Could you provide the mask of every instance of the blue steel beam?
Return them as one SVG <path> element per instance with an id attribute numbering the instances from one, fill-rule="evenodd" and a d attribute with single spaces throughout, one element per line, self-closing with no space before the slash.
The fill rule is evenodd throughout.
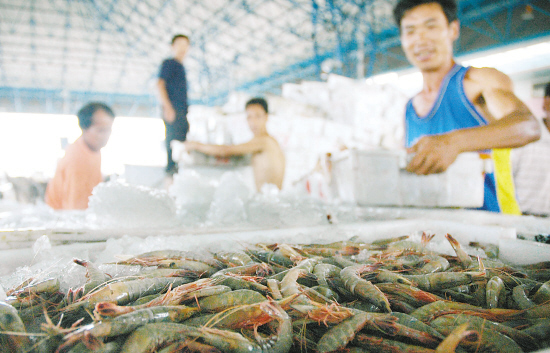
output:
<path id="1" fill-rule="evenodd" d="M 506 0 L 495 3 L 492 2 L 481 7 L 477 7 L 482 1 L 461 2 L 463 9 L 467 9 L 467 12 L 461 13 L 460 18 L 462 25 L 466 26 L 476 21 L 484 19 L 531 2 L 527 0 Z M 404 57 L 398 54 L 388 52 L 389 49 L 401 46 L 397 28 L 394 28 L 379 34 L 374 34 L 371 43 L 367 43 L 365 50 L 373 55 L 386 55 L 403 61 Z M 297 68 L 301 69 L 296 72 L 301 72 L 306 69 L 310 65 L 314 66 L 319 59 L 334 58 L 338 52 L 336 49 L 322 54 L 315 54 L 310 58 L 290 66 L 282 71 L 290 71 L 284 76 L 290 83 L 299 78 L 300 74 L 293 76 L 291 72 Z M 281 71 L 277 71 L 270 75 L 259 78 L 250 82 L 239 85 L 234 89 L 246 91 L 254 88 L 255 91 L 261 91 L 261 87 L 272 87 L 271 82 L 278 82 L 281 75 Z M 215 93 L 209 98 L 204 101 L 220 101 L 229 94 L 230 90 L 226 90 L 228 91 Z M 357 43 L 350 42 L 343 48 L 343 52 L 349 53 L 357 49 Z M 499 40 L 499 46 L 515 42 L 507 36 L 505 40 Z M 550 34 L 545 32 L 537 36 L 545 36 Z M 465 54 L 464 50 L 456 53 L 459 54 Z M 530 38 L 520 38 L 525 40 Z"/>

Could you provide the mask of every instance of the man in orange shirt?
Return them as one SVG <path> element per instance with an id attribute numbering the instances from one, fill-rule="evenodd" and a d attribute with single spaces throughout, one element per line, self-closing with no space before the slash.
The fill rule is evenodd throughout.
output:
<path id="1" fill-rule="evenodd" d="M 58 163 L 54 177 L 47 186 L 45 198 L 48 205 L 55 209 L 86 209 L 88 205 L 88 200 L 92 193 L 93 188 L 102 181 L 101 166 L 101 156 L 100 151 L 107 143 L 110 137 L 115 116 L 110 107 L 102 103 L 93 102 L 84 106 L 77 114 L 82 134 L 75 142 L 67 147 L 65 155 Z"/>

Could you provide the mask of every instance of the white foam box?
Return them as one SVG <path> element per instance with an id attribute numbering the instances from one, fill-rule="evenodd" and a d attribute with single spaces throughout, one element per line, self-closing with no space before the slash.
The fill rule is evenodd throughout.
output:
<path id="1" fill-rule="evenodd" d="M 408 206 L 431 207 L 466 207 L 475 208 L 483 205 L 484 185 L 484 162 L 474 153 L 462 153 L 457 159 L 444 173 L 422 176 L 410 173 L 404 170 L 406 155 L 401 151 L 379 150 L 366 151 L 351 149 L 333 158 L 333 179 L 336 185 L 340 199 L 347 202 L 355 203 L 361 206 Z"/>

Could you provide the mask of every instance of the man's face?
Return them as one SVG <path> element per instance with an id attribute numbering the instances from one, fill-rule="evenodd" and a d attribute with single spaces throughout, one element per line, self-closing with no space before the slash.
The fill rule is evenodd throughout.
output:
<path id="1" fill-rule="evenodd" d="M 423 72 L 437 70 L 452 60 L 453 54 L 453 44 L 459 35 L 459 25 L 456 20 L 449 24 L 441 6 L 437 3 L 423 4 L 406 11 L 401 21 L 401 39 L 402 47 L 409 61 Z"/>
<path id="2" fill-rule="evenodd" d="M 268 115 L 260 104 L 251 104 L 246 109 L 248 126 L 255 135 L 260 132 L 264 130 L 267 122 Z"/>
<path id="3" fill-rule="evenodd" d="M 83 131 L 83 136 L 86 143 L 93 151 L 98 151 L 102 148 L 106 146 L 112 131 L 112 126 L 115 119 L 112 117 L 103 110 L 99 109 L 93 114 L 92 119 L 92 125 L 87 129 Z"/>
<path id="4" fill-rule="evenodd" d="M 172 49 L 176 58 L 178 58 L 182 60 L 186 55 L 189 49 L 190 45 L 189 40 L 183 37 L 178 37 L 174 42 L 172 45 Z"/>

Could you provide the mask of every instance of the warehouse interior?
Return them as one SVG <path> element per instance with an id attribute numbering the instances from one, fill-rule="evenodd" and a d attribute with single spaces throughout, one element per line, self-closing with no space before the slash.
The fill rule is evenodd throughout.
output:
<path id="1" fill-rule="evenodd" d="M 388 351 L 450 351 L 448 338 L 460 337 L 456 352 L 497 351 L 549 353 L 550 245 L 550 96 L 550 0 L 0 0 L 0 301 L 22 325 L 9 327 L 0 321 L 10 351 L 63 352 L 135 352 L 132 339 L 159 330 L 162 343 L 143 345 L 144 352 L 266 352 Z M 402 32 L 394 18 L 395 5 L 408 2 L 413 10 L 456 2 L 460 34 L 452 46 L 453 62 L 468 68 L 496 68 L 514 86 L 501 101 L 504 118 L 493 119 L 494 106 L 481 89 L 480 100 L 472 101 L 463 80 L 457 84 L 464 95 L 448 104 L 463 104 L 488 127 L 524 119 L 540 130 L 521 127 L 530 140 L 511 143 L 503 133 L 501 145 L 457 153 L 444 170 L 426 172 L 411 171 L 422 137 L 410 142 L 412 114 L 418 106 L 412 99 L 425 90 L 429 74 L 405 55 Z M 46 195 L 59 176 L 62 163 L 86 133 L 77 114 L 90 102 L 102 102 L 110 126 L 105 144 L 92 152 L 100 154 L 101 180 L 85 198 L 86 207 L 53 207 Z M 117 321 L 98 309 L 104 303 L 92 288 L 110 288 L 129 282 L 145 286 L 138 296 L 161 295 L 136 309 L 192 310 L 184 314 L 146 314 L 148 319 L 105 337 L 100 325 Z M 182 60 L 186 95 L 185 119 L 189 128 L 181 141 L 168 142 L 166 99 L 173 100 L 165 90 L 164 60 L 177 56 L 173 42 L 175 34 L 187 35 L 188 49 Z M 254 145 L 259 135 L 272 139 L 283 157 L 284 179 L 258 185 L 258 159 L 269 147 Z M 440 318 L 422 316 L 428 305 L 453 301 L 494 311 L 443 313 Z M 406 314 L 424 322 L 421 340 L 400 332 Z M 223 320 L 247 306 L 264 314 L 232 327 Z M 209 300 L 243 290 L 246 298 L 234 304 L 208 309 Z M 432 119 L 447 93 L 450 76 L 444 76 L 427 115 Z M 336 327 L 362 319 L 350 337 L 332 339 Z M 255 102 L 263 122 L 258 134 L 249 102 L 264 97 L 269 109 Z M 135 303 L 124 295 L 104 300 L 124 311 Z M 422 284 L 431 275 L 450 275 L 450 284 Z M 177 163 L 174 171 L 166 166 L 167 154 Z M 486 208 L 491 197 L 495 198 L 498 210 Z M 429 132 L 436 139 L 453 131 Z M 477 321 L 481 316 L 492 325 L 490 329 Z M 206 145 L 224 152 L 203 152 Z M 229 335 L 240 347 L 228 347 Z M 228 153 L 242 146 L 247 153 Z M 99 124 L 93 111 L 90 124 Z M 63 191 L 74 185 L 62 181 Z M 456 130 L 481 128 L 474 124 Z M 171 323 L 158 323 L 169 315 Z M 517 100 L 514 111 L 505 110 Z M 494 195 L 486 191 L 491 181 Z M 433 142 L 431 153 L 441 147 Z"/>

